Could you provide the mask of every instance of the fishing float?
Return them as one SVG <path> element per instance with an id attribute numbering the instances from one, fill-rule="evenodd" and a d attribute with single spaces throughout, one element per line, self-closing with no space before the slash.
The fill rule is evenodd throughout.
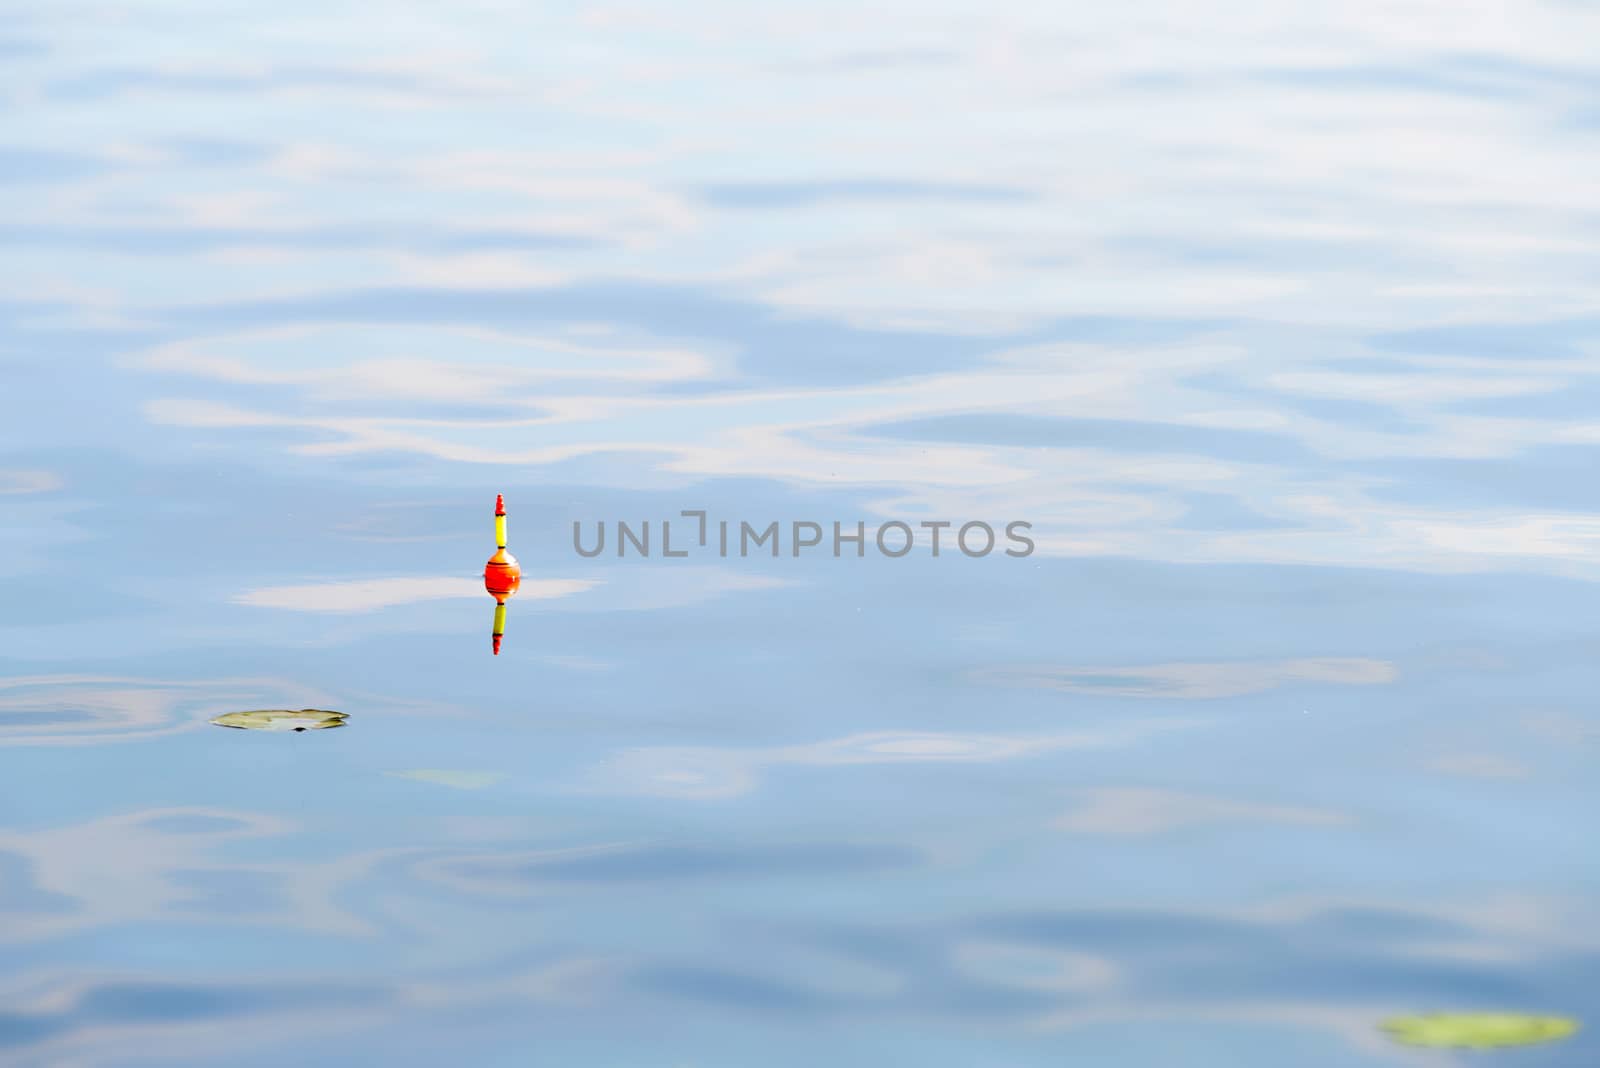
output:
<path id="1" fill-rule="evenodd" d="M 506 512 L 502 494 L 497 494 L 495 508 L 495 530 L 497 549 L 486 564 L 484 574 L 485 589 L 495 598 L 496 604 L 493 621 L 492 642 L 493 655 L 498 655 L 504 631 L 507 600 L 515 594 L 520 584 L 521 572 L 519 563 L 514 556 L 507 551 Z"/>

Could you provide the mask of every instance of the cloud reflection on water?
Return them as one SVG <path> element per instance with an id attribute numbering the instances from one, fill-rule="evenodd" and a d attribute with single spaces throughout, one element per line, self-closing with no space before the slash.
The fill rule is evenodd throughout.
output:
<path id="1" fill-rule="evenodd" d="M 319 695 L 307 688 L 278 680 L 159 681 L 130 678 L 62 675 L 0 678 L 0 746 L 82 746 L 147 739 L 202 727 L 209 717 L 248 701 L 258 701 L 263 693 L 313 702 Z"/>
<path id="2" fill-rule="evenodd" d="M 1337 827 L 1350 822 L 1341 812 L 1311 807 L 1256 803 L 1144 788 L 1102 788 L 1086 792 L 1077 807 L 1055 820 L 1054 827 L 1069 832 L 1089 834 L 1150 834 L 1213 824 L 1275 824 L 1309 827 Z"/>
<path id="3" fill-rule="evenodd" d="M 445 599 L 482 599 L 484 592 L 481 580 L 445 577 L 392 577 L 388 578 L 330 582 L 254 589 L 235 595 L 233 601 L 239 604 L 304 612 L 345 613 L 369 612 L 393 606 Z M 598 583 L 586 580 L 530 579 L 519 587 L 519 597 L 532 600 L 556 599 L 584 592 Z"/>
<path id="4" fill-rule="evenodd" d="M 816 1066 L 1413 1064 L 1372 1030 L 1385 1012 L 1504 1001 L 1584 1014 L 1600 981 L 1593 910 L 1564 904 L 1596 881 L 1578 813 L 1594 809 L 1591 606 L 1600 531 L 1596 259 L 1592 5 L 1208 6 L 730 4 L 532 8 L 491 0 L 389 11 L 288 0 L 239 19 L 197 0 L 161 5 L 63 2 L 0 16 L 0 188 L 0 573 L 6 628 L 0 653 L 2 1058 L 29 1064 L 537 1063 Z M 787 567 L 550 566 L 572 519 L 672 515 L 685 506 L 785 519 L 1029 519 L 1040 551 L 1027 561 L 783 562 Z M 458 519 L 505 481 L 531 502 L 529 577 L 569 594 L 516 617 L 517 644 L 486 676 L 473 580 L 483 530 Z M 362 697 L 362 727 L 297 747 L 193 727 L 234 708 L 344 706 L 315 690 Z M 1600 1063 L 1592 1034 L 1526 1063 Z M 1492 652 L 1493 666 L 1435 657 L 1454 643 Z"/>
<path id="5" fill-rule="evenodd" d="M 1025 736 L 890 731 L 866 733 L 805 744 L 756 749 L 705 746 L 639 748 L 623 751 L 589 772 L 585 788 L 597 791 L 703 800 L 734 798 L 754 790 L 762 773 L 778 766 L 829 767 L 915 763 L 996 763 L 1056 752 L 1128 746 L 1144 738 L 1193 725 L 1180 720 L 1148 720 L 1140 723 L 1087 731 Z"/>
<path id="6" fill-rule="evenodd" d="M 1357 658 L 1323 658 L 1266 662 L 1156 664 L 1136 667 L 1027 667 L 986 669 L 976 674 L 977 681 L 1034 687 L 1101 696 L 1185 699 L 1214 699 L 1241 696 L 1287 686 L 1309 683 L 1370 686 L 1393 682 L 1398 674 L 1393 664 L 1378 660 Z"/>

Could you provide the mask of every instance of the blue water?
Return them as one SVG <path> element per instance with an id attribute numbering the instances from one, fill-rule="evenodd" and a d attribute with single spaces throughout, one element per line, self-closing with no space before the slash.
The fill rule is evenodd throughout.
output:
<path id="1" fill-rule="evenodd" d="M 10 1065 L 1125 1066 L 1590 1065 L 1600 1062 L 1600 776 L 1600 482 L 1600 219 L 1593 194 L 1600 15 L 1584 4 L 1189 9 L 1180 5 L 635 5 L 65 3 L 0 9 L 0 1062 Z M 1565 1043 L 1477 1055 L 1405 1051 L 1377 1028 L 1394 1013 L 1477 1009 L 1574 1015 L 1590 1027 Z M 481 576 L 500 492 L 524 575 L 497 658 Z M 313 707 L 347 713 L 345 728 L 291 734 L 210 725 L 226 711 Z M 721 523 L 779 524 L 780 556 L 716 552 Z M 972 520 L 1000 534 L 994 552 L 971 559 L 952 540 Z M 617 522 L 652 526 L 651 554 L 616 557 Z M 918 539 L 899 559 L 872 543 L 894 521 Z M 611 536 L 598 558 L 574 551 L 573 524 Z M 1007 557 L 1007 523 L 1028 522 L 1033 552 Z M 793 523 L 817 523 L 823 545 L 791 554 Z M 951 521 L 935 558 L 922 521 Z"/>

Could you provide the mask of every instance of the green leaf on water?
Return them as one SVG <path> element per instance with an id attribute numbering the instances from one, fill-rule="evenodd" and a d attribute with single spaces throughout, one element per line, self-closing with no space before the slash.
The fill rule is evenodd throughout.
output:
<path id="1" fill-rule="evenodd" d="M 1514 1013 L 1492 1012 L 1488 1013 L 1439 1013 L 1391 1018 L 1380 1025 L 1395 1041 L 1414 1046 L 1438 1047 L 1491 1048 L 1528 1045 L 1567 1038 L 1579 1029 L 1579 1022 L 1568 1017 L 1526 1015 Z"/>
<path id="2" fill-rule="evenodd" d="M 210 720 L 213 724 L 226 727 L 272 731 L 300 731 L 341 727 L 345 725 L 346 714 L 334 711 L 311 709 L 294 710 L 272 709 L 235 712 L 220 715 Z"/>

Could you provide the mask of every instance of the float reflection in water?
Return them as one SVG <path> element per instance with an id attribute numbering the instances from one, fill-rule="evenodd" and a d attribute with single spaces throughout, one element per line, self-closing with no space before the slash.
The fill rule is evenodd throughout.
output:
<path id="1" fill-rule="evenodd" d="M 486 564 L 484 574 L 485 589 L 495 598 L 496 604 L 493 621 L 492 638 L 492 648 L 494 655 L 498 655 L 504 630 L 506 609 L 506 601 L 515 594 L 520 584 L 521 571 L 518 560 L 506 550 L 506 516 L 503 495 L 496 494 L 495 527 L 497 549 Z"/>
<path id="2" fill-rule="evenodd" d="M 313 709 L 291 710 L 273 709 L 232 712 L 217 716 L 211 720 L 212 724 L 233 728 L 272 731 L 301 731 L 336 728 L 344 726 L 348 717 L 342 712 Z"/>

